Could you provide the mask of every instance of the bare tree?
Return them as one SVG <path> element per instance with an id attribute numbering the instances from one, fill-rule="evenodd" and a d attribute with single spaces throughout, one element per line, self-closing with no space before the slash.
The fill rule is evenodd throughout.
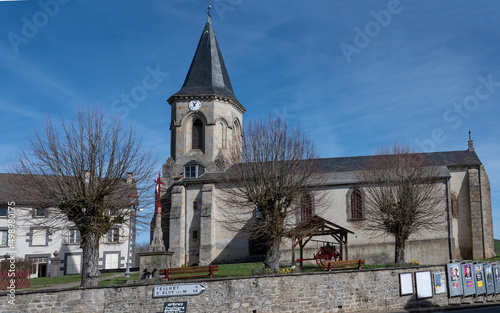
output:
<path id="1" fill-rule="evenodd" d="M 23 178 L 23 184 L 19 184 L 19 193 L 29 198 L 35 206 L 48 211 L 49 218 L 42 221 L 48 229 L 64 228 L 72 223 L 80 232 L 82 254 L 82 275 L 81 286 L 97 286 L 100 239 L 114 226 L 125 226 L 130 218 L 137 218 L 135 208 L 139 198 L 143 200 L 153 182 L 153 169 L 157 158 L 148 150 L 143 150 L 141 139 L 136 137 L 134 128 L 122 126 L 121 121 L 116 117 L 110 120 L 104 117 L 103 111 L 95 106 L 87 110 L 79 109 L 76 119 L 68 122 L 62 119 L 55 121 L 48 115 L 42 129 L 29 138 L 27 146 L 21 149 L 15 161 L 11 163 L 10 170 Z"/>
<path id="2" fill-rule="evenodd" d="M 295 225 L 301 198 L 306 194 L 316 193 L 317 177 L 317 163 L 318 153 L 312 140 L 297 127 L 292 126 L 278 116 L 272 114 L 267 123 L 262 120 L 255 121 L 248 124 L 242 138 L 241 144 L 236 144 L 230 158 L 233 165 L 227 172 L 226 188 L 222 189 L 220 198 L 224 206 L 222 210 L 224 218 L 222 225 L 231 230 L 247 236 L 252 240 L 258 241 L 263 245 L 265 252 L 265 267 L 274 270 L 279 269 L 280 245 L 283 237 L 290 228 Z"/>
<path id="3" fill-rule="evenodd" d="M 406 242 L 411 235 L 426 231 L 441 229 L 446 215 L 444 180 L 440 174 L 440 168 L 427 163 L 424 155 L 411 151 L 408 145 L 394 143 L 392 147 L 382 148 L 379 153 L 371 158 L 369 164 L 364 170 L 360 171 L 358 179 L 364 191 L 365 201 L 363 229 L 372 235 L 392 235 L 395 240 L 395 264 L 405 264 L 405 252 Z"/>

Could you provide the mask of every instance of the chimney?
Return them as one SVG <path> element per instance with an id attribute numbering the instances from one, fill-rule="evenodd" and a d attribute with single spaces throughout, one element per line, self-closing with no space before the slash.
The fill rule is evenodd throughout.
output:
<path id="1" fill-rule="evenodd" d="M 133 172 L 127 172 L 126 175 L 127 175 L 126 179 L 126 183 L 128 184 L 132 184 L 133 180 Z"/>

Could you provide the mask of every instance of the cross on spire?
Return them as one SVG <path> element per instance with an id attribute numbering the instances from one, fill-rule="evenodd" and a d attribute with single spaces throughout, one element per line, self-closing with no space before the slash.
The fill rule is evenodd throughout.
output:
<path id="1" fill-rule="evenodd" d="M 211 17 L 211 0 L 209 3 L 208 9 L 206 13 L 208 14 L 208 17 Z"/>

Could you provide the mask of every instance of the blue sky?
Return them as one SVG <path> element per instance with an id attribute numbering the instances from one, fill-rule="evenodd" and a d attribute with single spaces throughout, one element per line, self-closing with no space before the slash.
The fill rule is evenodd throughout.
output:
<path id="1" fill-rule="evenodd" d="M 244 120 L 269 116 L 269 112 L 278 112 L 311 134 L 320 148 L 323 157 L 353 156 L 373 154 L 381 147 L 403 140 L 422 151 L 467 150 L 468 130 L 471 130 L 475 148 L 489 175 L 493 204 L 495 237 L 500 239 L 500 107 L 500 1 L 425 1 L 393 0 L 371 1 L 221 0 L 212 2 L 212 21 L 236 96 L 247 109 Z M 146 145 L 157 149 L 162 163 L 169 155 L 169 131 L 170 109 L 166 99 L 181 88 L 206 20 L 207 1 L 195 0 L 144 1 L 116 0 L 110 1 L 42 0 L 38 1 L 0 1 L 0 119 L 3 126 L 0 143 L 0 160 L 3 164 L 36 128 L 40 128 L 46 113 L 59 114 L 66 118 L 73 117 L 78 107 L 98 103 L 108 113 L 117 112 L 126 121 L 134 121 Z M 147 240 L 144 233 L 138 241 Z"/>

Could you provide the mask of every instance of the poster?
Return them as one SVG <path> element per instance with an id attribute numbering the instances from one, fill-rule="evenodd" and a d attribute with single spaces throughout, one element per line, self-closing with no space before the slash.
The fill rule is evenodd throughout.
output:
<path id="1" fill-rule="evenodd" d="M 485 274 L 483 268 L 483 264 L 479 262 L 473 264 L 473 273 L 475 281 L 476 295 L 486 294 L 486 287 Z"/>
<path id="2" fill-rule="evenodd" d="M 432 287 L 431 272 L 429 271 L 426 271 L 422 272 L 415 272 L 416 287 L 417 299 L 431 298 L 433 296 Z"/>
<path id="3" fill-rule="evenodd" d="M 407 295 L 411 295 L 414 293 L 413 288 L 413 278 L 412 273 L 401 273 L 399 274 L 400 282 L 400 295 L 402 296 Z"/>
<path id="4" fill-rule="evenodd" d="M 472 276 L 472 272 L 471 268 L 472 264 L 464 264 L 463 266 L 463 270 L 464 276 L 465 286 L 469 288 L 472 287 L 473 287 Z"/>
<path id="5" fill-rule="evenodd" d="M 449 294 L 449 298 L 459 296 L 463 294 L 463 289 L 462 280 L 463 276 L 462 269 L 460 263 L 453 263 L 453 261 L 452 261 L 447 264 L 447 283 L 448 283 L 447 287 Z"/>
<path id="6" fill-rule="evenodd" d="M 458 283 L 460 280 L 460 275 L 459 266 L 458 264 L 454 264 L 450 266 L 450 273 L 451 281 L 454 282 L 453 285 L 454 288 L 458 288 L 459 287 Z"/>
<path id="7" fill-rule="evenodd" d="M 477 287 L 483 287 L 484 283 L 483 282 L 483 275 L 481 266 L 478 264 L 477 264 L 475 269 L 476 279 Z"/>
<path id="8" fill-rule="evenodd" d="M 495 283 L 497 288 L 500 288 L 500 268 L 497 264 L 497 266 L 495 266 L 495 270 L 494 277 Z"/>
<path id="9" fill-rule="evenodd" d="M 446 293 L 446 277 L 444 272 L 439 272 L 441 273 L 435 273 L 434 275 L 435 293 L 436 294 Z"/>
<path id="10" fill-rule="evenodd" d="M 495 290 L 495 294 L 499 294 L 500 292 L 500 266 L 499 264 L 495 264 L 492 266 L 493 270 L 493 277 Z"/>
<path id="11" fill-rule="evenodd" d="M 495 293 L 494 281 L 493 276 L 493 270 L 492 265 L 488 264 L 484 264 L 486 265 L 483 265 L 483 271 L 485 278 L 484 278 L 486 289 L 486 294 L 489 295 L 490 295 Z"/>

